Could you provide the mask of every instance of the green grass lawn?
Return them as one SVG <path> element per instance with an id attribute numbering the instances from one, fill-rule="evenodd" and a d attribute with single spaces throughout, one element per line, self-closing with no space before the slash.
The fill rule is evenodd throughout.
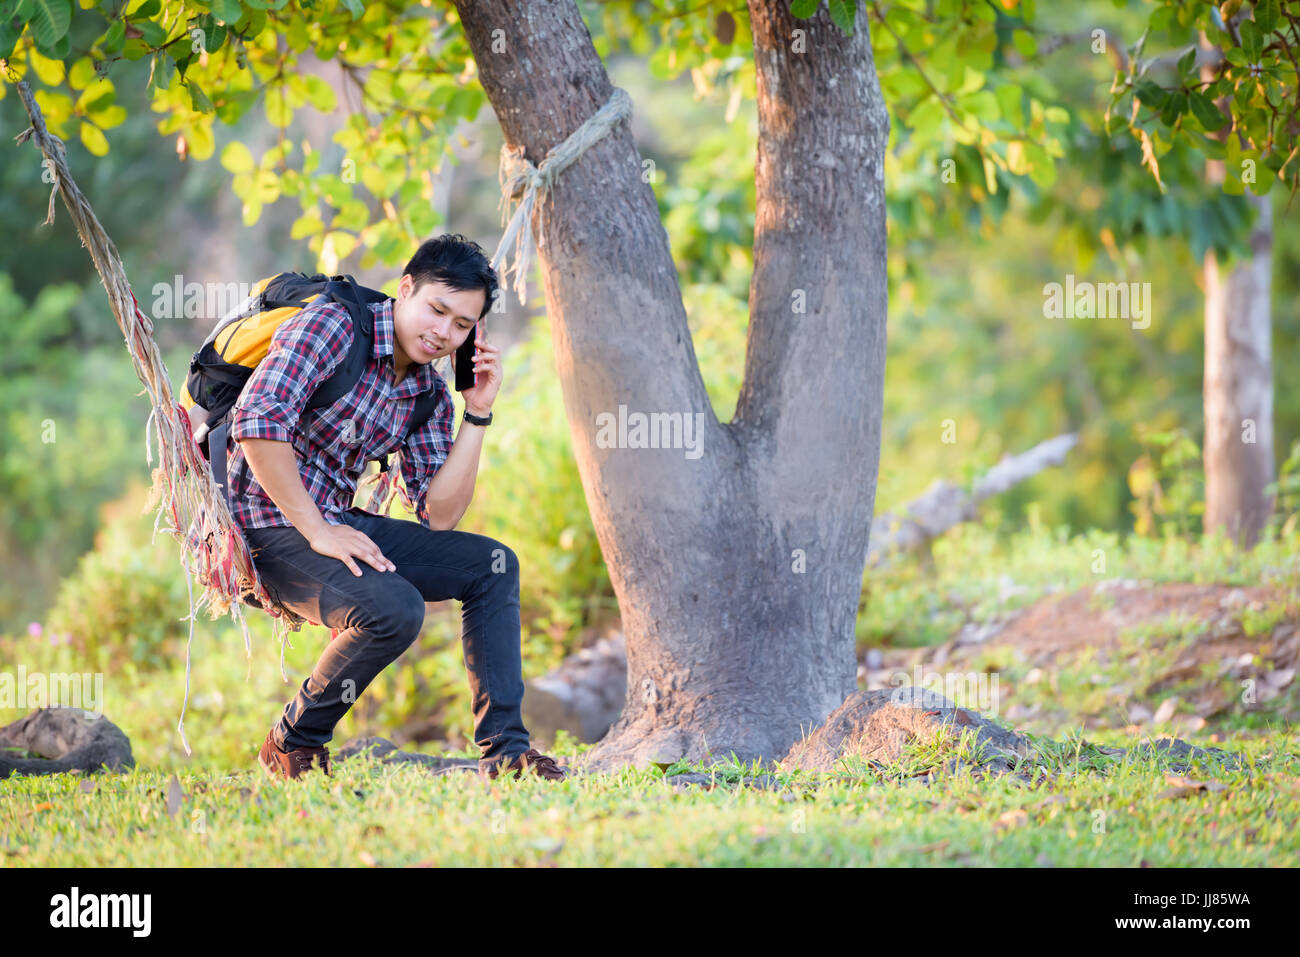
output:
<path id="1" fill-rule="evenodd" d="M 470 772 L 443 773 L 359 757 L 296 782 L 272 781 L 255 765 L 255 751 L 329 636 L 319 628 L 295 636 L 281 681 L 278 652 L 262 622 L 255 621 L 251 670 L 236 630 L 207 623 L 197 631 L 185 728 L 194 753 L 186 755 L 175 730 L 185 683 L 181 662 L 155 669 L 128 661 L 106 672 L 104 712 L 130 736 L 137 766 L 131 773 L 10 778 L 0 782 L 0 866 L 560 866 L 613 865 L 1300 866 L 1300 754 L 1293 725 L 1297 683 L 1263 706 L 1228 708 L 1197 732 L 1174 731 L 1194 744 L 1241 755 L 1240 768 L 1207 759 L 1176 768 L 1170 756 L 1131 750 L 1162 727 L 1128 727 L 1114 688 L 1124 684 L 1154 708 L 1162 694 L 1212 689 L 1239 696 L 1240 681 L 1213 673 L 1183 675 L 1186 686 L 1160 677 L 1201 635 L 1196 624 L 1172 620 L 1126 631 L 1104 662 L 1087 648 L 1030 678 L 1031 665 L 992 647 L 959 666 L 999 670 L 1013 702 L 1035 709 L 1033 719 L 994 719 L 1037 737 L 1032 755 L 1012 774 L 985 776 L 960 741 L 916 745 L 890 767 L 846 766 L 833 777 L 802 772 L 774 777 L 737 765 L 631 769 L 612 775 L 580 775 L 560 784 L 538 780 L 484 782 Z M 928 574 L 902 568 L 879 579 L 902 587 L 864 609 L 862 631 L 895 648 L 925 644 L 926 627 L 945 641 L 955 625 L 1003 607 L 991 599 L 1009 571 L 1032 586 L 1053 578 L 1075 588 L 1089 576 L 1074 570 L 1093 541 L 1013 541 L 1006 561 L 940 549 Z M 374 683 L 334 733 L 333 749 L 358 736 L 391 736 L 405 749 L 465 757 L 470 718 L 456 622 L 431 618 L 420 641 Z M 1139 541 L 1112 548 L 1112 569 L 1127 576 L 1186 581 L 1274 582 L 1286 597 L 1299 593 L 1297 564 L 1280 548 L 1262 549 L 1236 564 L 1209 550 L 1176 555 Z M 75 650 L 22 634 L 0 638 L 0 660 L 38 670 L 79 671 Z M 403 742 L 397 730 L 424 715 L 440 715 L 448 744 Z M 1256 611 L 1247 632 L 1264 634 L 1282 619 L 1271 607 Z M 564 736 L 549 752 L 568 760 L 588 748 Z M 672 781 L 687 770 L 712 775 L 713 786 Z M 1164 690 L 1141 697 L 1145 687 L 1159 680 Z M 1013 591 L 1002 605 L 1030 600 Z"/>
<path id="2" fill-rule="evenodd" d="M 275 781 L 260 772 L 181 774 L 174 792 L 169 774 L 140 769 L 128 774 L 9 778 L 0 807 L 0 844 L 7 866 L 583 866 L 944 865 L 1049 866 L 1294 866 L 1300 863 L 1300 764 L 1293 737 L 1273 734 L 1244 744 L 1242 769 L 1232 771 L 1206 761 L 1172 777 L 1168 756 L 1104 756 L 1075 740 L 1041 757 L 1027 774 L 982 778 L 968 768 L 949 774 L 922 749 L 892 769 L 824 776 L 780 774 L 769 789 L 739 784 L 754 769 L 733 765 L 718 769 L 716 785 L 674 786 L 659 768 L 579 777 L 560 783 L 529 779 L 486 782 L 466 771 L 435 775 L 411 766 L 384 766 L 362 756 L 335 766 L 333 778 L 316 772 L 295 782 Z"/>

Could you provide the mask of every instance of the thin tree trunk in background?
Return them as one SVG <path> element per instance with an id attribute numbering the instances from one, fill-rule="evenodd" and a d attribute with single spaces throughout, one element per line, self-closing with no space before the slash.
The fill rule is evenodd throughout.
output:
<path id="1" fill-rule="evenodd" d="M 1273 427 L 1273 383 L 1271 357 L 1271 310 L 1272 226 L 1271 199 L 1247 192 L 1247 198 L 1257 214 L 1250 238 L 1251 254 L 1223 277 L 1213 248 L 1206 253 L 1203 270 L 1205 293 L 1205 343 L 1203 389 L 1204 428 L 1203 463 L 1206 482 L 1204 528 L 1207 533 L 1220 531 L 1247 548 L 1255 544 L 1273 509 L 1273 500 L 1265 490 L 1275 478 Z M 1223 161 L 1207 160 L 1206 181 L 1217 186 L 1225 180 Z M 1214 79 L 1214 66 L 1202 65 L 1202 79 Z M 1256 175 L 1272 175 L 1261 166 Z M 1226 125 L 1220 138 L 1231 135 Z M 1209 44 L 1202 34 L 1202 46 Z"/>
<path id="2" fill-rule="evenodd" d="M 1207 252 L 1204 268 L 1206 298 L 1204 387 L 1206 504 L 1205 530 L 1220 530 L 1249 548 L 1256 542 L 1272 511 L 1273 501 L 1265 489 L 1275 479 L 1273 429 L 1273 388 L 1271 358 L 1271 316 L 1270 312 L 1272 224 L 1270 199 L 1249 195 L 1258 213 L 1251 235 L 1252 255 L 1222 277 L 1213 250 Z"/>
<path id="3" fill-rule="evenodd" d="M 698 367 L 665 231 L 627 124 L 620 124 L 560 176 L 548 199 L 538 249 L 556 360 L 579 473 L 627 635 L 628 690 L 620 719 L 583 763 L 591 769 L 699 758 L 777 759 L 856 690 L 855 625 L 872 517 L 880 443 L 887 299 L 883 154 L 889 128 L 865 26 L 845 38 L 823 10 L 811 20 L 794 21 L 784 0 L 751 0 L 760 126 L 756 166 L 756 234 L 745 377 L 733 423 L 716 421 Z M 608 100 L 612 87 L 575 3 L 534 0 L 455 0 L 485 90 L 509 143 L 535 164 Z M 610 448 L 598 440 L 597 415 L 617 415 L 626 413 L 679 414 L 702 423 L 698 456 L 677 448 Z"/>

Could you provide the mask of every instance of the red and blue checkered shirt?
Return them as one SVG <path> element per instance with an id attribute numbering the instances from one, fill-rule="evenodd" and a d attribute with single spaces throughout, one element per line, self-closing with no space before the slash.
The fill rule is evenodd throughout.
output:
<path id="1" fill-rule="evenodd" d="M 253 476 L 238 440 L 252 437 L 291 442 L 305 488 L 330 524 L 342 524 L 341 513 L 353 507 L 358 480 L 370 459 L 399 450 L 403 502 L 424 526 L 430 524 L 424 500 L 430 480 L 446 459 L 453 442 L 454 406 L 446 382 L 430 364 L 411 364 L 401 384 L 393 385 L 393 299 L 370 305 L 375 317 L 375 340 L 370 360 L 353 390 L 329 406 L 301 415 L 308 399 L 346 357 L 353 338 L 353 322 L 345 306 L 332 302 L 311 305 L 276 328 L 266 355 L 252 373 L 233 408 L 228 473 L 233 518 L 242 529 L 292 525 Z M 443 394 L 430 419 L 404 441 L 417 395 L 435 387 Z M 369 504 L 374 511 L 380 498 L 378 489 Z"/>

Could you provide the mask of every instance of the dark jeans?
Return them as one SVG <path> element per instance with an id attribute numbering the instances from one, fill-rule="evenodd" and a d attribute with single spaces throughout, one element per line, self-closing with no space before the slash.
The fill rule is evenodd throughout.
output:
<path id="1" fill-rule="evenodd" d="M 480 767 L 524 753 L 531 745 L 520 712 L 525 687 L 522 680 L 518 559 L 512 550 L 490 537 L 455 530 L 434 531 L 416 522 L 375 515 L 355 508 L 341 516 L 345 522 L 370 537 L 397 569 L 382 573 L 357 557 L 353 559 L 363 574 L 356 577 L 341 560 L 314 552 L 302 533 L 290 526 L 244 530 L 253 560 L 270 596 L 283 606 L 307 619 L 341 631 L 324 652 L 271 733 L 274 742 L 285 749 L 327 744 L 335 726 L 373 679 L 408 648 L 421 631 L 427 601 L 458 599 L 462 604 L 462 644 L 472 698 L 475 743 L 482 749 Z"/>

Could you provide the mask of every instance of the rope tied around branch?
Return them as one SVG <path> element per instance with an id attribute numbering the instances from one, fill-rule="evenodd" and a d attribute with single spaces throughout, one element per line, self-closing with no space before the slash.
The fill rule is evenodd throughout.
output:
<path id="1" fill-rule="evenodd" d="M 623 88 L 614 87 L 610 99 L 562 142 L 548 151 L 540 163 L 535 165 L 525 158 L 523 145 L 512 148 L 503 143 L 500 156 L 499 181 L 502 191 L 500 206 L 504 225 L 511 201 L 520 198 L 491 260 L 493 268 L 498 268 L 510 257 L 513 244 L 513 263 L 499 272 L 502 288 L 510 288 L 506 278 L 513 272 L 515 289 L 522 305 L 526 305 L 526 279 L 533 242 L 532 213 L 537 208 L 539 217 L 537 246 L 544 245 L 544 200 L 561 173 L 574 163 L 583 153 L 607 134 L 621 121 L 631 116 L 632 100 Z"/>

